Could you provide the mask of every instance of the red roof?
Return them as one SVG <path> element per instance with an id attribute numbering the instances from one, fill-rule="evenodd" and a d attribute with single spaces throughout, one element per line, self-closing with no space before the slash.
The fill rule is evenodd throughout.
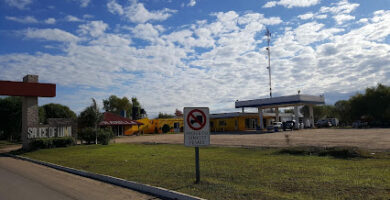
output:
<path id="1" fill-rule="evenodd" d="M 104 113 L 103 121 L 100 122 L 99 125 L 102 126 L 122 125 L 143 125 L 143 123 L 135 121 L 136 120 L 131 120 L 127 118 L 123 117 L 113 113 L 107 112 Z"/>

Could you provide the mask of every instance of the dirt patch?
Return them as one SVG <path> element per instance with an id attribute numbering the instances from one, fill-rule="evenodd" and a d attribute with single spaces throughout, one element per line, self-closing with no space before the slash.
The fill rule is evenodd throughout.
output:
<path id="1" fill-rule="evenodd" d="M 0 153 L 7 153 L 11 151 L 15 151 L 16 150 L 21 149 L 22 145 L 8 145 L 0 147 Z"/>
<path id="2" fill-rule="evenodd" d="M 247 146 L 270 147 L 308 146 L 330 147 L 347 146 L 380 151 L 390 151 L 390 129 L 305 129 L 307 130 L 290 131 L 262 134 L 219 134 L 211 135 L 211 145 L 232 146 Z M 179 144 L 183 144 L 184 140 L 183 134 L 161 134 L 157 135 L 129 136 L 117 138 L 113 141 L 116 143 L 156 143 Z M 285 135 L 288 134 L 288 142 Z"/>

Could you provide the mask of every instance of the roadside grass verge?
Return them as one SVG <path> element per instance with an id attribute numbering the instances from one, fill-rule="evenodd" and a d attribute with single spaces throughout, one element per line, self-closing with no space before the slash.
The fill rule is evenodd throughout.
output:
<path id="1" fill-rule="evenodd" d="M 16 145 L 20 143 L 15 143 L 4 140 L 0 140 L 0 148 L 11 145 Z"/>
<path id="2" fill-rule="evenodd" d="M 390 199 L 390 153 L 382 153 L 378 158 L 374 155 L 369 158 L 358 158 L 340 159 L 329 156 L 300 156 L 280 153 L 281 149 L 218 147 L 210 147 L 200 148 L 200 162 L 201 184 L 194 184 L 195 179 L 194 148 L 185 147 L 181 145 L 151 144 L 112 144 L 107 146 L 101 145 L 82 145 L 65 148 L 47 149 L 21 154 L 27 157 L 87 171 L 104 174 L 174 190 L 209 199 Z"/>

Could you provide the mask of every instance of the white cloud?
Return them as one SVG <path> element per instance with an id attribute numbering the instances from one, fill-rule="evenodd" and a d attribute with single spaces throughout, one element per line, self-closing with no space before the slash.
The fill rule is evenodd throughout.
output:
<path id="1" fill-rule="evenodd" d="M 43 53 L 20 53 L 0 55 L 1 70 L 0 79 L 14 79 L 28 73 L 39 74 L 42 82 L 53 82 L 64 87 L 75 87 L 77 91 L 62 98 L 72 102 L 81 102 L 71 106 L 77 110 L 88 105 L 91 96 L 103 99 L 112 94 L 131 97 L 136 96 L 143 104 L 149 114 L 156 115 L 160 112 L 173 112 L 175 108 L 202 105 L 209 106 L 212 112 L 219 111 L 232 111 L 235 99 L 246 99 L 266 97 L 268 93 L 267 55 L 264 46 L 264 28 L 267 23 L 283 23 L 280 18 L 265 17 L 260 13 L 248 13 L 242 14 L 232 11 L 215 13 L 211 19 L 200 21 L 172 30 L 164 31 L 164 27 L 148 23 L 124 27 L 129 31 L 112 33 L 108 32 L 108 25 L 101 21 L 90 22 L 79 26 L 79 32 L 82 36 L 83 42 L 71 42 L 63 47 L 61 54 Z M 390 46 L 386 41 L 390 34 L 390 11 L 379 11 L 367 18 L 366 23 L 340 29 L 334 28 L 325 23 L 311 22 L 297 25 L 292 23 L 283 30 L 277 29 L 273 35 L 271 43 L 271 64 L 273 68 L 272 77 L 274 82 L 273 89 L 275 95 L 287 95 L 295 92 L 299 89 L 305 93 L 320 94 L 326 91 L 341 92 L 349 92 L 374 85 L 378 82 L 390 85 L 390 60 L 389 56 Z M 77 36 L 56 29 L 31 29 L 28 38 L 58 41 L 78 41 Z M 140 45 L 132 41 L 141 39 L 146 40 L 145 44 Z M 313 12 L 313 19 L 320 15 L 328 15 Z"/>
<path id="2" fill-rule="evenodd" d="M 24 33 L 25 37 L 31 39 L 41 39 L 50 41 L 67 42 L 73 42 L 78 41 L 78 37 L 70 33 L 56 28 L 54 29 L 34 29 L 30 28 L 24 31 Z"/>
<path id="3" fill-rule="evenodd" d="M 190 2 L 186 5 L 191 7 L 195 6 L 196 2 L 196 0 L 190 0 Z"/>
<path id="4" fill-rule="evenodd" d="M 18 17 L 6 16 L 5 18 L 8 20 L 17 22 L 27 24 L 37 23 L 39 22 L 36 18 L 32 16 Z"/>
<path id="5" fill-rule="evenodd" d="M 382 12 L 376 12 L 372 18 L 367 20 L 371 23 L 366 24 L 365 23 L 363 27 L 350 31 L 349 34 L 346 34 L 347 38 L 351 40 L 354 39 L 359 40 L 359 39 L 363 40 L 379 42 L 383 42 L 390 34 L 390 26 L 387 25 L 390 23 L 390 11 L 386 11 Z"/>
<path id="6" fill-rule="evenodd" d="M 314 14 L 310 12 L 305 14 L 299 15 L 297 17 L 303 20 L 312 19 L 314 16 Z"/>
<path id="7" fill-rule="evenodd" d="M 263 7 L 264 8 L 269 8 L 273 7 L 277 5 L 283 6 L 287 8 L 300 7 L 308 7 L 316 5 L 320 3 L 320 0 L 280 0 L 278 1 L 270 1 L 266 3 Z"/>
<path id="8" fill-rule="evenodd" d="M 297 17 L 302 20 L 315 19 L 323 19 L 327 18 L 327 15 L 323 14 L 321 14 L 309 12 L 310 13 L 301 14 L 303 15 L 298 15 Z"/>
<path id="9" fill-rule="evenodd" d="M 336 3 L 332 3 L 332 5 L 331 7 L 327 7 L 325 6 L 321 7 L 320 12 L 322 13 L 326 13 L 341 14 L 348 14 L 355 10 L 359 5 L 360 4 L 354 3 L 349 3 L 348 0 L 342 0 Z"/>
<path id="10" fill-rule="evenodd" d="M 319 15 L 316 15 L 315 18 L 320 19 L 326 19 L 327 17 L 327 15 L 323 14 Z"/>
<path id="11" fill-rule="evenodd" d="M 367 18 L 363 18 L 358 21 L 360 23 L 368 23 L 368 19 Z"/>
<path id="12" fill-rule="evenodd" d="M 49 18 L 45 20 L 45 23 L 48 24 L 55 24 L 56 22 L 55 18 Z"/>
<path id="13" fill-rule="evenodd" d="M 162 9 L 163 10 L 150 11 L 146 9 L 143 3 L 140 3 L 135 0 L 132 0 L 130 5 L 126 7 L 124 7 L 117 3 L 116 2 L 115 0 L 111 0 L 107 5 L 108 9 L 111 13 L 120 15 L 125 17 L 129 20 L 134 23 L 144 23 L 150 21 L 163 21 L 170 17 L 172 14 L 177 12 L 178 11 L 166 8 Z"/>
<path id="14" fill-rule="evenodd" d="M 83 19 L 90 19 L 94 18 L 94 16 L 89 14 L 84 14 L 83 17 Z"/>
<path id="15" fill-rule="evenodd" d="M 108 2 L 107 5 L 109 12 L 113 13 L 114 14 L 123 15 L 124 13 L 123 7 L 114 0 L 112 0 Z"/>
<path id="16" fill-rule="evenodd" d="M 67 15 L 65 18 L 66 21 L 71 22 L 79 22 L 84 21 L 76 17 L 71 15 Z"/>
<path id="17" fill-rule="evenodd" d="M 276 1 L 270 1 L 266 3 L 263 7 L 264 8 L 270 8 L 276 6 L 278 2 Z"/>
<path id="18" fill-rule="evenodd" d="M 105 33 L 103 32 L 108 28 L 108 24 L 107 24 L 102 21 L 92 21 L 85 24 L 83 24 L 79 26 L 79 32 L 83 35 L 89 35 L 93 37 L 97 37 Z"/>
<path id="19" fill-rule="evenodd" d="M 346 21 L 354 20 L 355 18 L 354 16 L 342 14 L 338 14 L 340 15 L 336 15 L 332 17 L 335 19 L 336 23 L 340 25 L 341 24 L 342 24 Z"/>
<path id="20" fill-rule="evenodd" d="M 73 0 L 79 2 L 80 3 L 80 7 L 84 8 L 88 6 L 90 2 L 90 0 Z"/>
<path id="21" fill-rule="evenodd" d="M 161 27 L 157 26 L 156 27 L 151 24 L 147 23 L 148 24 L 138 24 L 136 27 L 132 28 L 131 29 L 131 30 L 135 37 L 147 40 L 152 41 L 156 40 L 159 36 L 159 33 L 161 29 Z"/>
<path id="22" fill-rule="evenodd" d="M 5 3 L 12 7 L 15 7 L 22 10 L 25 9 L 26 9 L 27 6 L 32 3 L 32 0 L 5 0 Z"/>
<path id="23" fill-rule="evenodd" d="M 32 16 L 18 17 L 7 16 L 5 17 L 7 20 L 14 21 L 19 23 L 28 24 L 34 24 L 41 23 L 50 24 L 54 24 L 56 23 L 56 19 L 54 18 L 47 18 L 46 20 L 40 21 L 36 19 L 36 18 Z"/>

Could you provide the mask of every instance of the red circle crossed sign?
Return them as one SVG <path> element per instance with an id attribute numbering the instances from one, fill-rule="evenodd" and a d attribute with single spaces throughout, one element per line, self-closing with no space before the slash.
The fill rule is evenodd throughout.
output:
<path id="1" fill-rule="evenodd" d="M 204 112 L 198 109 L 193 109 L 195 110 L 191 110 L 187 116 L 187 123 L 190 128 L 194 130 L 199 130 L 203 128 L 205 126 L 206 122 L 206 116 Z M 194 113 L 199 113 L 202 115 L 194 115 Z M 199 127 L 196 127 L 193 125 L 198 124 L 199 124 Z"/>

